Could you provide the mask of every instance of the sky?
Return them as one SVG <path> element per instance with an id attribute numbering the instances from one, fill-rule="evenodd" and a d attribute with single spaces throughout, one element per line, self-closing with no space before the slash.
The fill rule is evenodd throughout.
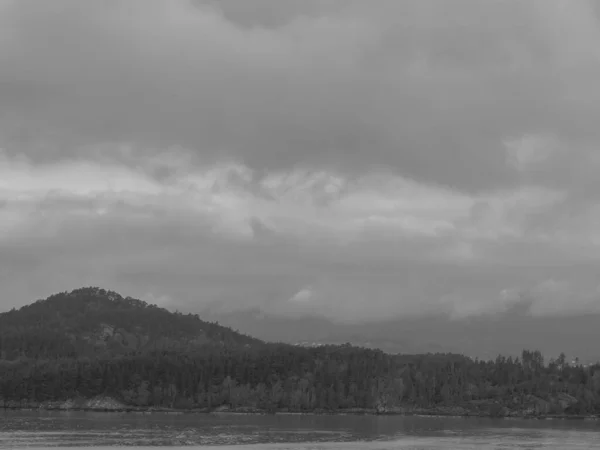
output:
<path id="1" fill-rule="evenodd" d="M 318 314 L 339 320 L 374 320 L 391 317 L 442 313 L 457 318 L 499 313 L 523 302 L 532 315 L 600 313 L 600 1 L 573 0 L 408 0 L 112 0 L 103 2 L 0 0 L 0 308 L 7 309 L 81 286 L 98 286 L 181 311 L 228 310 L 256 307 L 283 314 Z"/>

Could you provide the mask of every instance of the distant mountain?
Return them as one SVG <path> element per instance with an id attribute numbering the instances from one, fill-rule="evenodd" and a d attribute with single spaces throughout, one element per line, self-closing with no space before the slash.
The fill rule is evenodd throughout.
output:
<path id="1" fill-rule="evenodd" d="M 124 298 L 117 293 L 98 288 L 91 287 L 57 294 L 18 309 L 0 314 L 0 359 L 15 359 L 21 357 L 50 358 L 76 356 L 93 356 L 141 353 L 157 350 L 189 350 L 209 344 L 236 346 L 260 344 L 260 340 L 235 332 L 229 328 L 201 320 L 197 315 L 174 313 L 167 310 L 130 297 Z"/>
<path id="2" fill-rule="evenodd" d="M 568 357 L 593 362 L 600 360 L 600 349 L 597 344 L 600 340 L 600 315 L 541 317 L 533 317 L 527 311 L 513 310 L 494 316 L 483 316 L 464 319 L 451 319 L 444 315 L 410 318 L 399 318 L 376 322 L 350 323 L 335 322 L 319 316 L 290 317 L 268 314 L 258 309 L 221 314 L 209 314 L 207 318 L 265 340 L 307 345 L 350 343 L 354 345 L 380 349 L 390 353 L 404 353 L 453 352 L 486 359 L 494 358 L 499 354 L 518 356 L 526 348 L 536 348 L 549 357 L 556 357 L 563 351 Z"/>

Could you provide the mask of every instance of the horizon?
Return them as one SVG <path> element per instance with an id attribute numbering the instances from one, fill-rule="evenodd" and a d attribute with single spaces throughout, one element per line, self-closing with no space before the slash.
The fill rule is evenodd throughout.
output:
<path id="1" fill-rule="evenodd" d="M 19 308 L 8 311 L 0 311 L 0 315 L 19 311 L 30 306 L 52 300 L 56 297 L 67 296 L 94 291 L 98 294 L 113 301 L 124 301 L 133 300 L 137 308 L 141 305 L 145 307 L 157 307 L 169 314 L 184 316 L 194 316 L 204 322 L 213 322 L 218 316 L 204 317 L 198 314 L 161 307 L 155 304 L 146 302 L 130 296 L 124 296 L 113 290 L 97 286 L 83 286 L 69 291 L 57 292 L 45 298 L 41 298 Z M 544 367 L 548 367 L 555 362 L 556 358 L 563 357 L 565 365 L 586 366 L 592 364 L 600 364 L 600 358 L 580 358 L 576 355 L 566 355 L 563 351 L 557 352 L 556 357 L 548 355 L 538 349 L 531 349 L 526 346 L 517 354 L 499 353 L 493 357 L 487 357 L 458 352 L 445 351 L 435 352 L 426 352 L 426 354 L 453 354 L 467 357 L 473 360 L 492 361 L 497 357 L 519 360 L 520 356 L 523 352 L 540 353 L 543 359 Z M 278 344 L 287 344 L 295 346 L 311 347 L 336 346 L 343 346 L 350 345 L 358 348 L 362 347 L 383 351 L 389 354 L 395 354 L 371 345 L 361 345 L 365 343 L 354 343 L 350 340 L 346 341 L 333 339 L 328 342 L 310 341 L 310 339 L 296 342 L 264 340 L 265 343 Z M 302 319 L 315 319 L 328 321 L 327 319 L 317 316 L 280 316 L 263 313 L 265 318 L 281 318 L 293 320 Z M 256 337 L 226 324 L 219 325 L 250 337 Z M 407 353 L 397 352 L 398 355 L 415 355 L 420 353 Z M 389 322 L 394 322 L 398 318 L 389 318 Z M 345 324 L 352 325 L 350 322 Z M 223 317 L 227 317 L 227 313 Z"/>
<path id="2" fill-rule="evenodd" d="M 255 307 L 290 317 L 313 315 L 335 321 L 376 322 L 392 317 L 502 317 L 516 310 L 536 318 L 577 317 L 600 314 L 599 154 L 600 1 L 486 2 L 315 0 L 253 0 L 252 5 L 233 0 L 121 0 L 83 5 L 77 0 L 47 2 L 0 0 L 0 275 L 3 311 L 81 285 L 103 286 L 162 307 L 197 312 L 213 304 L 233 312 Z"/>
<path id="3" fill-rule="evenodd" d="M 586 366 L 600 363 L 600 353 L 591 346 L 585 334 L 569 336 L 574 330 L 579 330 L 583 320 L 593 325 L 600 315 L 580 317 L 572 316 L 575 322 L 552 323 L 547 321 L 558 317 L 537 317 L 526 314 L 506 317 L 485 315 L 465 318 L 452 318 L 442 315 L 435 316 L 435 321 L 428 315 L 409 318 L 401 316 L 370 322 L 346 322 L 334 321 L 318 315 L 280 315 L 258 309 L 217 314 L 211 314 L 207 312 L 183 311 L 142 301 L 145 306 L 157 306 L 168 313 L 186 316 L 192 315 L 205 322 L 215 323 L 247 336 L 269 343 L 281 343 L 305 347 L 336 346 L 350 344 L 355 347 L 377 349 L 392 355 L 454 354 L 484 361 L 493 361 L 498 357 L 520 357 L 523 351 L 540 351 L 548 363 L 562 354 L 567 356 L 567 363 Z M 137 298 L 98 286 L 84 286 L 70 290 L 54 293 L 46 298 L 41 298 L 21 307 L 23 308 L 64 295 L 69 296 L 93 290 L 112 300 L 118 299 L 140 301 Z M 535 326 L 534 334 L 543 334 L 533 343 L 520 331 Z M 546 340 L 549 336 L 556 338 L 553 327 L 562 327 L 561 335 L 549 344 Z M 520 324 L 507 338 L 506 326 L 511 326 L 514 320 Z M 483 338 L 483 345 L 465 345 L 469 338 L 479 341 Z M 393 331 L 399 327 L 407 330 L 399 334 Z M 0 311 L 0 316 L 16 311 L 12 309 L 8 311 Z M 480 336 L 481 326 L 486 328 L 485 336 Z M 428 339 L 431 332 L 439 338 Z M 260 317 L 256 317 L 255 311 L 260 311 Z"/>
<path id="4" fill-rule="evenodd" d="M 116 294 L 124 299 L 129 298 L 142 301 L 149 305 L 160 307 L 170 312 L 201 315 L 213 318 L 235 316 L 241 314 L 258 313 L 266 317 L 286 319 L 315 319 L 327 322 L 350 325 L 355 324 L 361 324 L 393 322 L 401 320 L 439 319 L 450 322 L 457 322 L 477 320 L 492 320 L 505 317 L 517 317 L 543 320 L 548 319 L 558 320 L 565 318 L 589 317 L 591 313 L 576 311 L 562 311 L 558 314 L 546 315 L 533 315 L 526 301 L 510 305 L 505 310 L 492 314 L 484 313 L 461 316 L 453 316 L 448 310 L 432 311 L 423 311 L 408 315 L 401 313 L 384 317 L 364 317 L 346 318 L 342 316 L 329 317 L 310 310 L 293 310 L 272 308 L 268 305 L 253 305 L 230 308 L 229 305 L 218 302 L 203 304 L 198 308 L 194 305 L 161 304 L 160 299 L 143 299 L 134 293 L 124 293 L 105 286 L 84 285 L 55 292 L 48 292 L 39 297 L 32 299 L 20 305 L 13 306 L 0 312 L 7 312 L 11 309 L 20 309 L 58 294 L 74 292 L 87 289 L 96 289 Z M 591 314 L 600 316 L 600 311 Z"/>

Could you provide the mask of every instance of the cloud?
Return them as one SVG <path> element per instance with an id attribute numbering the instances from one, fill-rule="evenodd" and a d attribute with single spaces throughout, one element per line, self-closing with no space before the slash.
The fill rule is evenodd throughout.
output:
<path id="1" fill-rule="evenodd" d="M 304 288 L 294 295 L 290 300 L 292 302 L 298 302 L 300 303 L 305 302 L 310 300 L 313 294 L 312 293 L 311 289 L 307 288 Z"/>
<path id="2" fill-rule="evenodd" d="M 371 6 L 360 2 L 294 2 L 251 10 L 237 2 L 205 2 L 142 0 L 87 6 L 73 0 L 62 0 L 45 5 L 26 0 L 22 2 L 3 2 L 0 86 L 0 104 L 5 149 L 27 149 L 36 160 L 68 152 L 77 153 L 82 143 L 137 142 L 149 149 L 177 145 L 196 150 L 206 162 L 232 157 L 255 169 L 285 170 L 292 165 L 332 167 L 355 172 L 365 167 L 385 165 L 406 176 L 472 190 L 509 184 L 515 177 L 503 163 L 502 142 L 546 128 L 580 146 L 598 139 L 598 102 L 593 101 L 599 66 L 597 46 L 589 44 L 600 34 L 589 3 L 495 1 L 493 6 L 465 0 L 452 5 L 431 1 L 403 3 L 387 0 Z M 568 30 L 558 39 L 555 29 Z M 270 20 L 259 20 L 266 14 L 277 16 Z"/>
<path id="3" fill-rule="evenodd" d="M 557 280 L 550 278 L 534 283 L 525 283 L 520 287 L 506 288 L 494 293 L 488 292 L 479 297 L 463 293 L 444 295 L 441 300 L 442 305 L 452 318 L 458 319 L 473 316 L 478 316 L 490 314 L 505 314 L 514 311 L 521 314 L 527 314 L 536 317 L 578 315 L 593 313 L 600 313 L 600 284 L 586 277 L 569 274 L 573 280 L 561 279 Z"/>
<path id="4" fill-rule="evenodd" d="M 456 316 L 502 312 L 522 298 L 539 297 L 530 308 L 533 315 L 595 308 L 599 211 L 598 156 L 600 105 L 596 87 L 600 71 L 599 2 L 557 0 L 488 2 L 309 0 L 239 2 L 232 0 L 132 0 L 87 4 L 74 0 L 47 2 L 0 0 L 0 275 L 10 306 L 80 285 L 96 284 L 192 310 L 215 301 L 235 307 L 308 308 L 311 312 L 350 319 L 443 311 Z M 564 280 L 564 290 L 535 290 L 547 280 Z M 303 302 L 288 302 L 305 288 L 312 294 Z M 580 299 L 576 307 L 563 299 L 571 295 Z"/>
<path id="5" fill-rule="evenodd" d="M 528 186 L 474 196 L 445 187 L 425 184 L 384 171 L 367 173 L 356 178 L 333 172 L 298 170 L 273 172 L 262 175 L 237 162 L 221 163 L 206 166 L 186 166 L 183 150 L 179 150 L 181 164 L 160 155 L 139 161 L 138 167 L 98 160 L 72 158 L 50 163 L 34 164 L 25 157 L 0 155 L 0 195 L 5 205 L 6 214 L 29 211 L 35 218 L 50 214 L 58 219 L 67 217 L 57 213 L 61 207 L 68 216 L 100 219 L 107 215 L 128 214 L 132 220 L 150 218 L 157 214 L 172 215 L 178 219 L 185 217 L 211 227 L 213 231 L 249 238 L 254 237 L 256 222 L 267 231 L 306 240 L 325 238 L 341 243 L 368 240 L 490 238 L 501 236 L 521 236 L 527 232 L 527 217 L 547 210 L 562 198 L 562 193 Z M 465 255 L 467 242 L 457 242 L 455 247 Z"/>
<path id="6" fill-rule="evenodd" d="M 584 313 L 596 313 L 600 312 L 600 284 L 596 283 L 590 285 L 589 281 L 584 284 L 573 285 L 571 282 L 564 280 L 557 281 L 553 279 L 547 279 L 533 287 L 531 294 L 534 299 L 531 308 L 531 313 L 536 316 L 555 315 L 564 315 L 566 309 L 570 314 Z M 568 309 L 564 307 L 568 304 Z"/>
<path id="7" fill-rule="evenodd" d="M 536 135 L 524 135 L 518 139 L 506 141 L 505 144 L 507 151 L 507 162 L 519 171 L 535 170 L 537 168 L 553 156 L 554 153 L 558 151 L 556 143 L 552 137 Z"/>
<path id="8" fill-rule="evenodd" d="M 259 173 L 236 161 L 205 166 L 188 165 L 191 155 L 181 148 L 137 160 L 137 167 L 106 157 L 71 158 L 38 164 L 25 157 L 2 156 L 0 170 L 3 227 L 0 236 L 4 266 L 14 272 L 21 264 L 29 274 L 20 281 L 8 277 L 5 281 L 20 293 L 64 290 L 79 284 L 118 286 L 129 295 L 144 295 L 181 309 L 194 303 L 196 308 L 217 301 L 228 303 L 228 309 L 261 305 L 284 314 L 314 313 L 347 320 L 433 312 L 447 304 L 449 289 L 467 290 L 483 269 L 488 283 L 498 264 L 514 264 L 514 254 L 501 254 L 510 240 L 534 243 L 545 249 L 555 244 L 530 226 L 532 216 L 551 209 L 562 199 L 561 193 L 528 186 L 473 195 L 445 187 L 420 183 L 383 170 L 353 177 L 334 172 L 298 170 Z M 468 301 L 458 306 L 462 314 L 476 314 L 486 303 Z M 112 154 L 122 155 L 121 147 Z"/>

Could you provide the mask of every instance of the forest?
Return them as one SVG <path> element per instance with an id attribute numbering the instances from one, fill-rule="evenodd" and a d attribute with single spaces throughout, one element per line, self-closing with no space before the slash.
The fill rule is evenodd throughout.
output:
<path id="1" fill-rule="evenodd" d="M 488 362 L 454 354 L 393 355 L 376 350 L 345 345 L 310 348 L 259 341 L 214 323 L 204 322 L 196 316 L 175 313 L 97 288 L 85 288 L 68 293 L 61 293 L 19 309 L 0 314 L 0 405 L 7 407 L 59 407 L 68 403 L 76 405 L 90 399 L 112 398 L 122 409 L 144 409 L 206 411 L 220 410 L 262 412 L 362 412 L 383 414 L 404 413 L 503 416 L 579 416 L 600 414 L 600 365 L 585 366 L 568 364 L 564 355 L 546 362 L 540 352 L 524 350 L 519 357 L 499 357 Z"/>

